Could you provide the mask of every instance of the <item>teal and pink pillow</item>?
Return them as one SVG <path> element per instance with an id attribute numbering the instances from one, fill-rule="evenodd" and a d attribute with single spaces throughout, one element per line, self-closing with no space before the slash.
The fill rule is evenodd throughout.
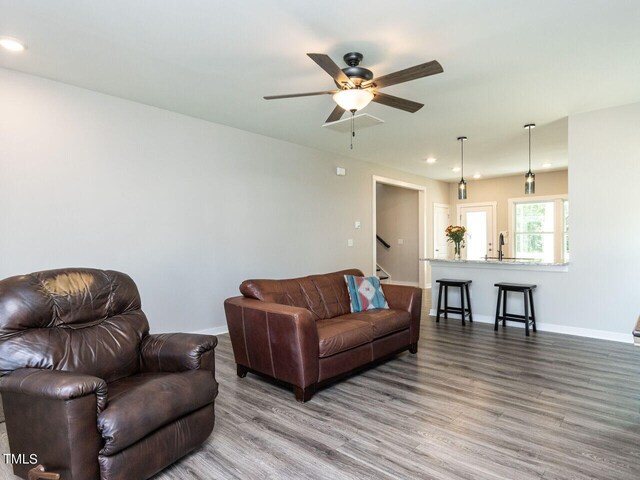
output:
<path id="1" fill-rule="evenodd" d="M 352 275 L 344 275 L 347 284 L 350 300 L 351 312 L 355 313 L 372 309 L 390 308 L 385 298 L 378 276 L 361 277 Z"/>

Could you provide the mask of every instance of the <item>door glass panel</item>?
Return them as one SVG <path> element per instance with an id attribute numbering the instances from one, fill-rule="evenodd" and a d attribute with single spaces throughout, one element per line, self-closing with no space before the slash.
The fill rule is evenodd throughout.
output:
<path id="1" fill-rule="evenodd" d="M 467 230 L 466 239 L 466 258 L 469 260 L 479 260 L 484 258 L 488 251 L 488 247 L 487 240 L 488 236 L 487 227 L 487 213 L 480 211 L 474 212 L 470 211 L 466 213 L 466 226 Z"/>

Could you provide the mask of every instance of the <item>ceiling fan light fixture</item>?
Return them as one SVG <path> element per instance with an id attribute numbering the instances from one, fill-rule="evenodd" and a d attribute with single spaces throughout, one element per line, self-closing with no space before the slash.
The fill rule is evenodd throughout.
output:
<path id="1" fill-rule="evenodd" d="M 371 91 L 362 89 L 346 89 L 338 92 L 333 95 L 333 100 L 342 108 L 346 111 L 351 111 L 351 112 L 360 110 L 366 107 L 373 99 L 374 95 Z"/>

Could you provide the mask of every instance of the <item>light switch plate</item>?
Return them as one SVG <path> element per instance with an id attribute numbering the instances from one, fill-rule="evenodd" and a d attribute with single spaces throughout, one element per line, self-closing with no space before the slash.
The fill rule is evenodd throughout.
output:
<path id="1" fill-rule="evenodd" d="M 355 229 L 360 229 L 361 227 L 361 222 L 359 221 L 355 221 L 354 224 Z"/>
<path id="2" fill-rule="evenodd" d="M 348 239 L 347 242 L 347 246 L 349 247 L 353 247 L 354 244 L 353 239 Z"/>

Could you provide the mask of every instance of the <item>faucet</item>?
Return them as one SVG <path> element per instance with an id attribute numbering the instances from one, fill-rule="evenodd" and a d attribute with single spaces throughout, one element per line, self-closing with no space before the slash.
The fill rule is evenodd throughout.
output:
<path id="1" fill-rule="evenodd" d="M 499 241 L 498 260 L 501 261 L 502 261 L 504 256 L 503 249 L 504 244 L 505 244 L 504 240 L 504 236 L 503 233 L 500 233 L 499 237 Z"/>

